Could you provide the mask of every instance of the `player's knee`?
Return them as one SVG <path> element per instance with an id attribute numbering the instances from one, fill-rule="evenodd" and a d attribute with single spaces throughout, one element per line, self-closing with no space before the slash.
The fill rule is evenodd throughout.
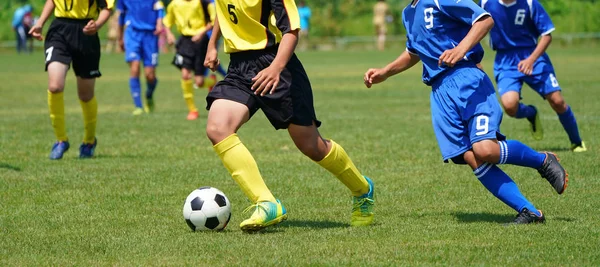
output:
<path id="1" fill-rule="evenodd" d="M 64 83 L 55 81 L 50 81 L 48 87 L 48 91 L 50 91 L 52 93 L 59 93 L 64 91 Z"/>
<path id="2" fill-rule="evenodd" d="M 503 102 L 503 107 L 507 115 L 512 116 L 510 117 L 515 117 L 518 111 L 518 102 L 517 104 L 511 103 L 507 103 Z"/>
<path id="3" fill-rule="evenodd" d="M 473 153 L 476 159 L 482 161 L 490 163 L 496 163 L 497 161 L 499 151 L 498 144 L 494 142 L 487 142 L 483 141 L 485 142 L 478 142 L 473 144 Z"/>
<path id="4" fill-rule="evenodd" d="M 224 123 L 209 121 L 208 123 L 207 121 L 206 132 L 207 136 L 212 143 L 216 144 L 223 140 L 235 132 L 234 130 L 230 129 L 230 127 Z"/>
<path id="5" fill-rule="evenodd" d="M 151 83 L 152 83 L 156 80 L 156 76 L 155 73 L 151 72 L 147 73 L 146 74 L 146 80 Z"/>
<path id="6" fill-rule="evenodd" d="M 295 142 L 296 147 L 306 156 L 308 157 L 314 161 L 319 161 L 323 159 L 326 155 L 328 151 L 321 151 L 319 148 L 318 144 L 315 142 Z"/>
<path id="7" fill-rule="evenodd" d="M 567 109 L 568 108 L 566 102 L 565 102 L 563 97 L 557 97 L 549 99 L 549 102 L 551 106 L 554 111 L 560 114 L 564 113 Z"/>

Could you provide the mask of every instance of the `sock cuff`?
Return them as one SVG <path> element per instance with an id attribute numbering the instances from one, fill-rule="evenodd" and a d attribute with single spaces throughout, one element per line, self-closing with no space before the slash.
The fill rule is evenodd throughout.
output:
<path id="1" fill-rule="evenodd" d="M 218 155 L 222 154 L 234 147 L 240 144 L 241 144 L 241 140 L 239 139 L 238 135 L 234 133 L 213 146 L 213 148 Z"/>
<path id="2" fill-rule="evenodd" d="M 498 163 L 499 164 L 504 164 L 507 162 L 508 158 L 508 153 L 509 153 L 508 149 L 508 145 L 506 141 L 500 141 L 498 143 L 500 147 L 500 159 Z"/>
<path id="3" fill-rule="evenodd" d="M 88 105 L 92 103 L 96 102 L 96 98 L 94 95 L 91 99 L 86 102 L 81 100 L 80 98 L 79 101 L 82 106 L 83 105 Z"/>
<path id="4" fill-rule="evenodd" d="M 557 114 L 559 117 L 564 116 L 570 116 L 571 113 L 572 115 L 572 111 L 570 105 L 567 105 L 567 107 L 566 111 L 561 114 L 557 113 Z"/>
<path id="5" fill-rule="evenodd" d="M 147 85 L 151 85 L 155 86 L 158 82 L 158 78 L 156 78 L 155 77 L 154 82 L 152 82 L 146 81 Z"/>
<path id="6" fill-rule="evenodd" d="M 333 140 L 329 140 L 331 143 L 331 149 L 323 159 L 319 161 L 314 161 L 317 163 L 322 166 L 326 166 L 330 164 L 336 157 L 338 148 L 339 149 L 344 149 L 334 141 Z"/>
<path id="7" fill-rule="evenodd" d="M 130 77 L 129 79 L 130 83 L 133 82 L 141 83 L 140 82 L 140 78 L 138 77 Z"/>
<path id="8" fill-rule="evenodd" d="M 65 91 L 61 92 L 54 93 L 48 90 L 47 89 L 48 95 L 49 96 L 61 96 L 65 93 L 63 92 Z"/>
<path id="9" fill-rule="evenodd" d="M 181 84 L 184 85 L 188 85 L 188 84 L 190 85 L 194 82 L 192 81 L 194 80 L 190 79 L 185 80 L 187 79 L 181 79 Z"/>
<path id="10" fill-rule="evenodd" d="M 486 163 L 484 163 L 478 167 L 473 171 L 474 175 L 479 179 L 480 179 L 487 174 L 488 171 L 494 166 L 495 166 L 494 164 Z"/>

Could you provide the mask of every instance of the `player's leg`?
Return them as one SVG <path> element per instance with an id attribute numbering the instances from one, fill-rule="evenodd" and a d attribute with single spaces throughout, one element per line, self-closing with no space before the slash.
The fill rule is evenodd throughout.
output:
<path id="1" fill-rule="evenodd" d="M 322 137 L 318 131 L 317 127 L 314 123 L 308 126 L 293 124 L 288 125 L 288 131 L 297 148 L 308 157 L 327 170 L 340 180 L 351 192 L 353 196 L 353 208 L 351 226 L 364 226 L 372 223 L 374 215 L 373 211 L 374 203 L 374 185 L 372 181 L 361 174 L 356 167 L 344 149 L 338 144 L 332 140 L 327 140 Z"/>
<path id="2" fill-rule="evenodd" d="M 556 112 L 562 125 L 568 136 L 571 143 L 571 147 L 572 151 L 577 152 L 583 152 L 587 151 L 587 149 L 579 134 L 578 125 L 574 114 L 571 108 L 565 101 L 562 95 L 561 91 L 555 91 L 545 95 L 545 97 L 548 101 L 553 110 Z"/>
<path id="3" fill-rule="evenodd" d="M 69 68 L 69 65 L 56 61 L 55 62 L 51 62 L 47 65 L 48 79 L 48 104 L 51 123 L 57 140 L 51 149 L 50 159 L 61 159 L 70 146 L 66 131 L 64 105 L 64 90 L 66 75 Z"/>
<path id="4" fill-rule="evenodd" d="M 158 37 L 151 32 L 146 32 L 148 33 L 144 33 L 144 41 L 142 47 L 142 52 L 144 64 L 144 71 L 146 79 L 147 90 L 145 95 L 146 99 L 146 111 L 150 112 L 154 111 L 154 100 L 153 98 L 154 92 L 158 83 L 158 80 L 156 76 L 156 68 L 158 65 L 158 58 L 159 52 L 158 41 Z"/>
<path id="5" fill-rule="evenodd" d="M 187 68 L 181 68 L 181 85 L 184 99 L 188 108 L 187 120 L 196 120 L 199 116 L 198 110 L 195 104 L 194 99 L 194 89 L 193 85 L 194 83 L 192 79 L 193 75 L 193 71 Z"/>
<path id="6" fill-rule="evenodd" d="M 124 37 L 125 58 L 130 68 L 130 74 L 129 83 L 130 91 L 134 106 L 133 115 L 140 115 L 144 114 L 141 96 L 140 69 L 140 64 L 142 56 L 142 38 L 141 40 L 142 33 L 137 31 L 130 27 L 125 30 Z"/>
<path id="7" fill-rule="evenodd" d="M 543 139 L 543 128 L 536 107 L 532 105 L 526 105 L 521 102 L 521 91 L 523 82 L 521 78 L 523 74 L 515 73 L 508 75 L 505 73 L 500 73 L 496 78 L 497 83 L 502 105 L 507 115 L 519 119 L 526 118 L 530 124 L 530 130 L 534 139 L 539 140 Z"/>
<path id="8" fill-rule="evenodd" d="M 80 158 L 89 158 L 93 157 L 97 143 L 96 136 L 97 113 L 98 107 L 94 92 L 96 78 L 87 78 L 77 77 L 78 94 L 82 110 L 84 126 L 84 134 L 83 141 L 80 147 Z"/>

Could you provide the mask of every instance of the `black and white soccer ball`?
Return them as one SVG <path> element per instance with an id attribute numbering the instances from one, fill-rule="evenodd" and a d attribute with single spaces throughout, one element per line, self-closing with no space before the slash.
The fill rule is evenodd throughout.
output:
<path id="1" fill-rule="evenodd" d="M 211 187 L 201 187 L 191 192 L 186 199 L 183 208 L 183 216 L 187 224 L 193 231 L 214 230 L 223 230 L 227 225 L 231 216 L 231 206 L 230 202 L 224 193 L 218 189 Z"/>

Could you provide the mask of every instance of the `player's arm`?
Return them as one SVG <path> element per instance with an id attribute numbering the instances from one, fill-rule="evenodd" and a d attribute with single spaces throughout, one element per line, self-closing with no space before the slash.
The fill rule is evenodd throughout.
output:
<path id="1" fill-rule="evenodd" d="M 164 26 L 163 24 L 163 20 L 165 16 L 165 12 L 164 5 L 162 1 L 156 1 L 154 5 L 154 9 L 155 9 L 157 13 L 157 17 L 155 29 L 154 34 L 156 35 L 160 35 L 160 34 L 163 30 Z"/>
<path id="2" fill-rule="evenodd" d="M 220 63 L 218 57 L 218 50 L 217 46 L 219 38 L 221 37 L 221 33 L 219 24 L 218 17 L 216 17 L 213 24 L 213 31 L 207 48 L 207 52 L 205 58 L 204 66 L 207 67 L 213 71 L 215 71 Z"/>
<path id="3" fill-rule="evenodd" d="M 173 2 L 171 2 L 167 7 L 167 11 L 164 18 L 162 22 L 166 30 L 165 30 L 167 37 L 167 43 L 172 46 L 175 42 L 175 37 L 171 30 L 171 28 L 174 24 L 175 23 Z"/>
<path id="4" fill-rule="evenodd" d="M 440 57 L 438 63 L 439 67 L 443 64 L 452 67 L 458 62 L 463 59 L 468 51 L 469 51 L 485 37 L 494 26 L 494 22 L 491 16 L 487 14 L 475 21 L 472 26 L 470 30 L 463 40 L 454 48 L 449 50 L 444 51 Z"/>
<path id="5" fill-rule="evenodd" d="M 192 39 L 190 39 L 194 42 L 197 42 L 201 40 L 201 38 L 205 35 L 207 31 L 211 30 L 213 27 L 213 25 L 211 24 L 207 24 L 198 31 L 196 35 L 192 36 Z"/>
<path id="6" fill-rule="evenodd" d="M 117 0 L 117 9 L 119 13 L 118 16 L 118 41 L 119 45 L 121 48 L 121 50 L 124 50 L 124 31 L 125 21 L 127 10 L 123 0 L 119 0 L 118 2 Z"/>
<path id="7" fill-rule="evenodd" d="M 518 70 L 523 73 L 530 76 L 533 72 L 533 67 L 538 58 L 543 55 L 551 43 L 552 39 L 551 33 L 546 35 L 542 35 L 535 49 L 528 58 L 519 62 L 518 65 Z"/>
<path id="8" fill-rule="evenodd" d="M 47 0 L 41 13 L 39 18 L 33 27 L 31 28 L 29 32 L 32 36 L 38 40 L 43 40 L 42 29 L 45 23 L 51 14 L 54 10 L 55 6 L 53 0 Z"/>
<path id="9" fill-rule="evenodd" d="M 383 68 L 377 69 L 373 68 L 368 70 L 363 77 L 365 86 L 370 89 L 373 84 L 381 83 L 391 76 L 398 74 L 412 67 L 420 61 L 419 56 L 406 50 L 395 60 Z"/>
<path id="10" fill-rule="evenodd" d="M 523 73 L 530 76 L 533 72 L 533 67 L 538 58 L 544 54 L 551 43 L 552 42 L 552 38 L 551 34 L 555 29 L 554 25 L 551 20 L 549 16 L 541 4 L 537 1 L 531 1 L 531 15 L 532 21 L 537 31 L 541 36 L 535 49 L 529 57 L 524 60 L 520 61 L 518 65 L 518 70 Z"/>
<path id="11" fill-rule="evenodd" d="M 277 27 L 283 34 L 276 56 L 270 66 L 262 70 L 252 79 L 253 84 L 251 89 L 255 91 L 255 94 L 263 96 L 266 94 L 272 94 L 276 88 L 279 82 L 281 72 L 285 67 L 293 54 L 298 41 L 298 35 L 300 28 L 300 22 L 298 10 L 293 0 L 271 0 L 271 6 L 276 19 Z"/>
<path id="12" fill-rule="evenodd" d="M 95 35 L 100 28 L 107 22 L 111 14 L 111 9 L 113 8 L 114 0 L 99 0 L 97 3 L 99 8 L 101 9 L 98 16 L 97 20 L 90 20 L 87 24 L 83 29 L 84 34 L 89 35 Z"/>

